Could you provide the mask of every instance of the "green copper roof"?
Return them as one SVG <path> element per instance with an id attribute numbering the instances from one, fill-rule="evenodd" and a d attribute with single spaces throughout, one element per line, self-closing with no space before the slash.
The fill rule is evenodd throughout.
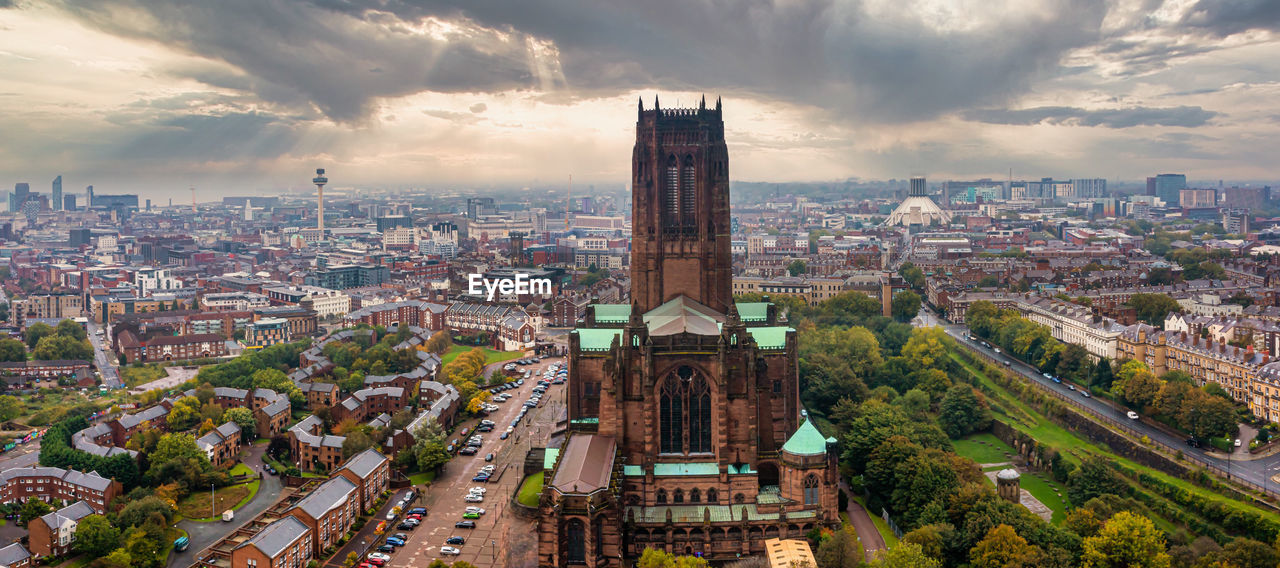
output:
<path id="1" fill-rule="evenodd" d="M 580 350 L 585 351 L 608 351 L 615 338 L 621 335 L 622 330 L 613 328 L 581 328 L 570 332 L 578 335 L 580 340 Z"/>
<path id="2" fill-rule="evenodd" d="M 545 450 L 543 466 L 544 470 L 548 470 L 553 469 L 560 452 L 560 448 L 548 448 Z"/>
<path id="3" fill-rule="evenodd" d="M 785 348 L 786 342 L 786 335 L 788 331 L 793 331 L 793 329 L 785 326 L 773 326 L 769 327 L 750 327 L 746 330 L 751 334 L 757 345 L 761 349 L 781 349 Z"/>
<path id="4" fill-rule="evenodd" d="M 806 420 L 788 440 L 782 448 L 783 451 L 796 455 L 817 455 L 826 453 L 826 439 L 810 421 Z"/>
<path id="5" fill-rule="evenodd" d="M 728 464 L 728 474 L 732 475 L 745 474 L 753 474 L 758 473 L 751 466 L 750 464 Z"/>
<path id="6" fill-rule="evenodd" d="M 706 475 L 718 475 L 719 471 L 718 465 L 713 462 L 695 462 L 691 463 L 668 464 L 664 463 L 654 464 L 654 476 L 683 476 Z"/>
<path id="7" fill-rule="evenodd" d="M 739 318 L 744 322 L 748 322 L 767 321 L 767 316 L 769 303 L 765 302 L 735 302 L 739 314 Z"/>
<path id="8" fill-rule="evenodd" d="M 623 465 L 623 472 L 624 476 L 643 476 L 644 474 L 642 467 L 637 465 Z"/>
<path id="9" fill-rule="evenodd" d="M 599 322 L 616 323 L 625 323 L 629 319 L 631 308 L 630 304 L 595 304 L 593 307 L 594 311 L 595 321 Z"/>

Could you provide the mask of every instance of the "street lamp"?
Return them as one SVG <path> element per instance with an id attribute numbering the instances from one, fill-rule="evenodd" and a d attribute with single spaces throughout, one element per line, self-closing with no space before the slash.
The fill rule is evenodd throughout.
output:
<path id="1" fill-rule="evenodd" d="M 211 483 L 211 518 L 217 517 L 216 508 L 216 494 L 215 485 Z"/>

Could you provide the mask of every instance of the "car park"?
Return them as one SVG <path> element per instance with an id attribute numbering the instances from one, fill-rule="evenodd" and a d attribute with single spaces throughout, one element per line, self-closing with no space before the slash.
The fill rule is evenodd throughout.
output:
<path id="1" fill-rule="evenodd" d="M 469 521 L 460 521 L 455 524 L 455 528 L 459 528 L 474 529 L 476 526 L 476 522 L 467 520 Z"/>
<path id="2" fill-rule="evenodd" d="M 453 545 L 461 545 L 465 544 L 465 538 L 461 536 L 453 536 L 446 539 L 446 544 Z"/>
<path id="3" fill-rule="evenodd" d="M 444 555 L 458 555 L 461 553 L 460 549 L 450 546 L 442 546 L 440 549 L 440 553 Z"/>

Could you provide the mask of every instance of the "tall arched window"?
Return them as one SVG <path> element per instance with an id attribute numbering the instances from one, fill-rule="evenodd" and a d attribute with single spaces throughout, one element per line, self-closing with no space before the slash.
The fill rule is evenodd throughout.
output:
<path id="1" fill-rule="evenodd" d="M 819 480 L 816 475 L 811 474 L 805 478 L 803 486 L 803 501 L 805 505 L 815 505 L 819 503 Z"/>
<path id="2" fill-rule="evenodd" d="M 664 225 L 669 226 L 678 225 L 680 217 L 679 178 L 679 164 L 676 156 L 670 155 L 666 164 L 663 182 L 663 217 Z"/>
<path id="3" fill-rule="evenodd" d="M 571 519 L 565 524 L 564 535 L 564 545 L 561 549 L 565 551 L 565 558 L 568 563 L 586 563 L 585 536 L 585 527 L 583 521 L 576 519 Z"/>
<path id="4" fill-rule="evenodd" d="M 701 503 L 701 497 L 700 493 L 698 489 L 695 488 L 690 491 L 689 496 L 689 503 Z"/>
<path id="5" fill-rule="evenodd" d="M 679 504 L 684 502 L 684 493 L 682 489 L 676 489 L 673 494 L 673 503 Z"/>
<path id="6" fill-rule="evenodd" d="M 705 377 L 687 366 L 682 366 L 663 381 L 660 396 L 659 423 L 660 429 L 660 452 L 671 454 L 709 453 L 713 451 L 711 441 L 711 400 L 710 387 Z"/>
<path id="7" fill-rule="evenodd" d="M 667 494 L 665 489 L 659 489 L 656 494 L 656 502 L 659 504 L 666 504 L 667 500 Z"/>
<path id="8" fill-rule="evenodd" d="M 595 558 L 599 558 L 604 555 L 603 544 L 603 514 L 594 518 L 592 524 L 592 546 Z"/>
<path id="9" fill-rule="evenodd" d="M 687 155 L 684 159 L 681 171 L 680 188 L 680 199 L 681 223 L 686 226 L 696 226 L 695 216 L 696 196 L 696 172 L 692 155 Z"/>
<path id="10" fill-rule="evenodd" d="M 714 488 L 709 488 L 706 492 L 706 501 L 709 503 L 717 503 L 718 499 L 717 490 Z"/>

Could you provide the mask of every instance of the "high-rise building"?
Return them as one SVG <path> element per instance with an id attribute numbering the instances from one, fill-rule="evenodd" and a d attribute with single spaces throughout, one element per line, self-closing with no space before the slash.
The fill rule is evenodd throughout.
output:
<path id="1" fill-rule="evenodd" d="M 1106 179 L 1102 178 L 1086 178 L 1082 179 L 1073 179 L 1071 182 L 1074 188 L 1075 196 L 1083 198 L 1095 198 L 1107 196 Z"/>
<path id="2" fill-rule="evenodd" d="M 24 182 L 15 183 L 15 188 L 9 197 L 9 211 L 15 213 L 21 212 L 23 204 L 30 198 L 31 194 L 29 184 Z"/>
<path id="3" fill-rule="evenodd" d="M 1217 191 L 1211 188 L 1209 189 L 1183 189 L 1179 191 L 1179 198 L 1178 202 L 1181 207 L 1185 209 L 1208 208 L 1213 208 L 1217 206 Z"/>
<path id="4" fill-rule="evenodd" d="M 77 204 L 76 195 L 72 194 L 64 195 L 63 202 L 63 210 L 68 211 L 75 211 L 77 208 Z"/>
<path id="5" fill-rule="evenodd" d="M 1147 195 L 1153 195 L 1165 202 L 1167 206 L 1176 206 L 1180 205 L 1180 194 L 1181 190 L 1186 188 L 1186 176 L 1182 174 L 1158 174 L 1156 177 L 1147 177 Z"/>
<path id="6" fill-rule="evenodd" d="M 477 220 L 480 216 L 492 214 L 497 211 L 495 200 L 489 197 L 478 197 L 476 198 L 468 198 L 467 203 L 467 217 L 471 220 Z"/>
<path id="7" fill-rule="evenodd" d="M 777 308 L 770 303 L 736 303 L 732 300 L 728 159 L 719 101 L 714 107 L 639 110 L 633 154 L 633 197 L 632 304 L 590 304 L 581 327 L 569 334 L 568 435 L 560 450 L 548 449 L 538 528 L 539 566 L 618 567 L 631 564 L 646 547 L 699 556 L 716 562 L 765 553 L 765 539 L 781 531 L 797 534 L 838 524 L 836 451 L 811 422 L 803 420 L 799 399 L 796 332 L 778 321 Z"/>
<path id="8" fill-rule="evenodd" d="M 50 205 L 53 210 L 63 210 L 63 200 L 62 177 L 63 176 L 59 175 L 52 181 L 52 196 Z"/>

